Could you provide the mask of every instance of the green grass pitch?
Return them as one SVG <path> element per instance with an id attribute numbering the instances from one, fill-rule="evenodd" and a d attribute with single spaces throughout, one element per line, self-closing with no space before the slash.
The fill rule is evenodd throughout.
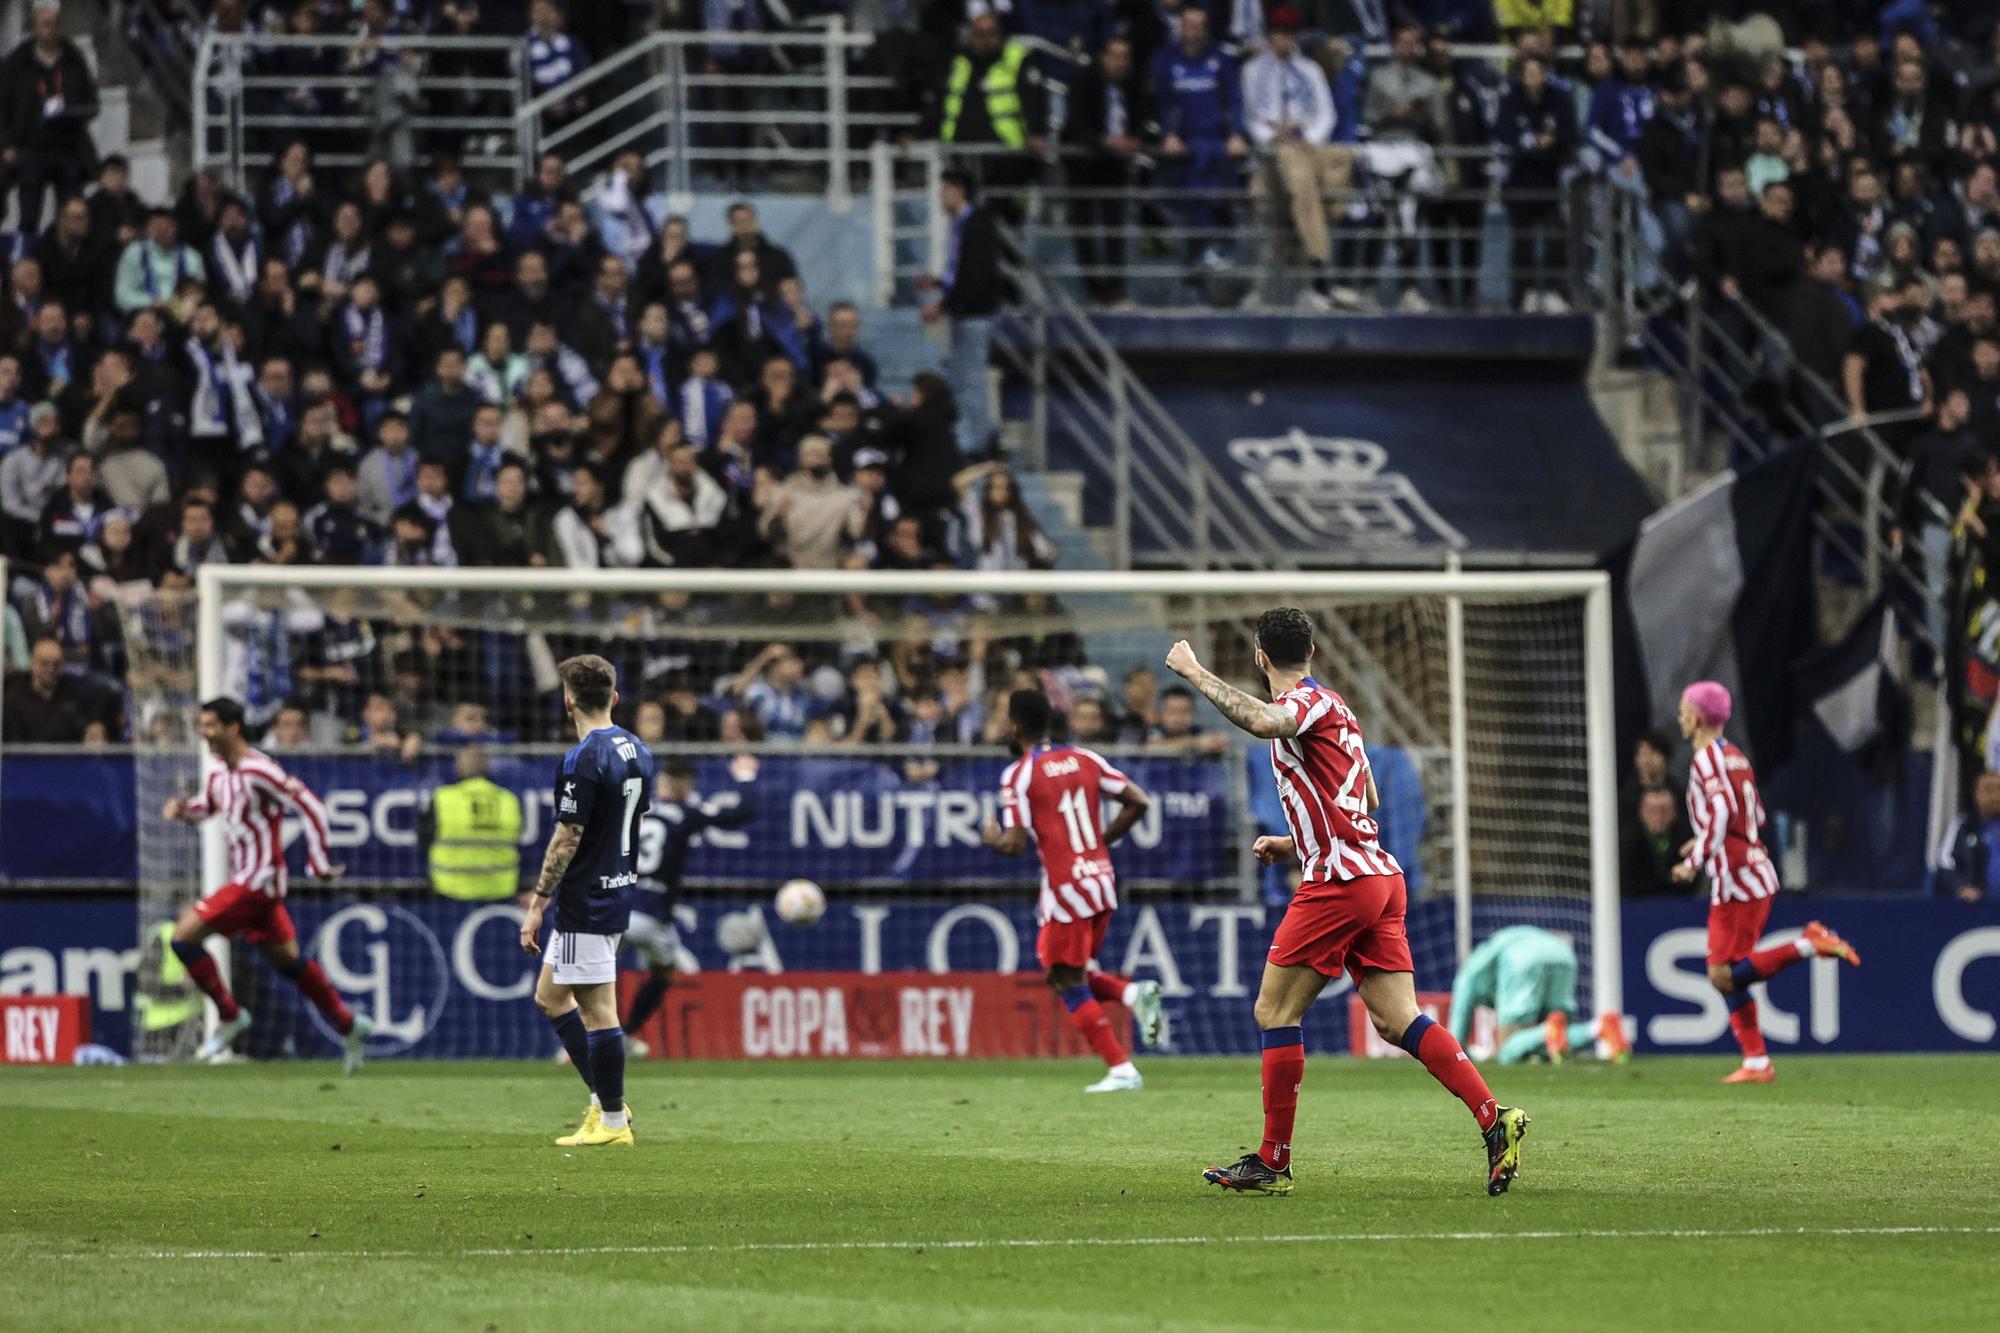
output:
<path id="1" fill-rule="evenodd" d="M 1085 1098 L 1086 1062 L 635 1066 L 637 1150 L 560 1150 L 549 1143 L 581 1111 L 581 1084 L 567 1068 L 524 1064 L 375 1064 L 350 1081 L 325 1064 L 0 1072 L 0 1326 L 10 1329 L 399 1330 L 1022 1328 L 1798 1329 L 2000 1328 L 1999 1060 L 1978 1057 L 1784 1058 L 1776 1085 L 1720 1088 L 1726 1059 L 1641 1059 L 1625 1067 L 1491 1069 L 1497 1094 L 1535 1116 L 1514 1192 L 1487 1199 L 1481 1146 L 1465 1112 L 1411 1062 L 1310 1062 L 1298 1130 L 1298 1190 L 1289 1198 L 1228 1197 L 1199 1181 L 1199 1167 L 1244 1152 L 1260 1126 L 1254 1061 L 1153 1059 L 1143 1094 Z"/>

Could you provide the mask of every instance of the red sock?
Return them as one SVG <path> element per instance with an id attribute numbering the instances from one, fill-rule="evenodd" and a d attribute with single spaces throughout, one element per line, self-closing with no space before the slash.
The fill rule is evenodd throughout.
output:
<path id="1" fill-rule="evenodd" d="M 1110 1021 L 1087 986 L 1080 985 L 1062 993 L 1062 997 L 1073 1025 L 1104 1060 L 1109 1068 L 1128 1062 L 1128 1056 L 1112 1029 Z"/>
<path id="2" fill-rule="evenodd" d="M 1768 979 L 1789 966 L 1805 960 L 1792 942 L 1779 946 L 1753 951 L 1747 959 L 1759 979 Z"/>
<path id="3" fill-rule="evenodd" d="M 1421 1015 L 1404 1034 L 1402 1045 L 1419 1059 L 1433 1076 L 1468 1107 L 1482 1130 L 1490 1128 L 1497 1120 L 1497 1104 L 1480 1072 L 1448 1029 Z"/>
<path id="4" fill-rule="evenodd" d="M 1262 1097 L 1265 1119 L 1263 1140 L 1258 1156 L 1275 1171 L 1288 1167 L 1300 1088 L 1305 1064 L 1305 1053 L 1300 1028 L 1269 1029 L 1263 1034 L 1266 1045 L 1262 1052 Z M 1274 1039 L 1282 1044 L 1269 1045 Z"/>
<path id="5" fill-rule="evenodd" d="M 1104 972 L 1092 971 L 1087 976 L 1087 982 L 1093 997 L 1102 1003 L 1121 1002 L 1125 988 L 1130 984 L 1129 978 Z"/>
<path id="6" fill-rule="evenodd" d="M 332 986 L 320 965 L 315 960 L 304 963 L 295 981 L 298 988 L 343 1036 L 353 1027 L 353 1014 Z"/>
<path id="7" fill-rule="evenodd" d="M 227 1022 L 234 1020 L 240 1011 L 231 991 L 221 976 L 215 959 L 203 950 L 195 961 L 184 963 L 189 978 L 215 1003 L 220 1021 Z"/>
<path id="8" fill-rule="evenodd" d="M 1729 1020 L 1731 1028 L 1738 1041 L 1746 1060 L 1765 1057 L 1767 1053 L 1758 1020 L 1756 1002 L 1750 1001 L 1731 1011 Z"/>

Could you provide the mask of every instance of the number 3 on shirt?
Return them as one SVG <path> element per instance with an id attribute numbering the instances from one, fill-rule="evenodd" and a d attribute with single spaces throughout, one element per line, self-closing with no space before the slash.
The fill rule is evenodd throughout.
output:
<path id="1" fill-rule="evenodd" d="M 627 857 L 631 856 L 633 838 L 636 824 L 635 817 L 638 805 L 644 794 L 644 779 L 640 777 L 627 778 L 622 785 L 624 801 L 624 816 L 621 843 L 621 854 Z"/>

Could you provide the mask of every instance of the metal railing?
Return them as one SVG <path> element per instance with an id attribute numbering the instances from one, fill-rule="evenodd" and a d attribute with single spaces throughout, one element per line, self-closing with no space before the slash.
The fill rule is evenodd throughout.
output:
<path id="1" fill-rule="evenodd" d="M 854 68 L 874 43 L 873 36 L 852 32 L 837 16 L 818 31 L 731 34 L 723 41 L 702 33 L 654 32 L 555 88 L 523 100 L 515 112 L 524 157 L 555 151 L 578 178 L 628 152 L 640 152 L 655 185 L 673 196 L 686 197 L 705 185 L 823 191 L 830 205 L 843 212 L 853 204 L 855 171 L 868 165 L 873 140 L 915 130 L 916 116 L 892 108 L 896 80 Z M 579 113 L 571 113 L 580 98 L 588 105 Z"/>
<path id="2" fill-rule="evenodd" d="M 150 87 L 180 124 L 192 122 L 194 73 L 193 54 L 185 29 L 154 0 L 110 0 L 108 7 L 112 25 L 123 33 L 132 54 L 150 77 Z"/>
<path id="3" fill-rule="evenodd" d="M 343 35 L 229 34 L 204 31 L 194 59 L 193 162 L 195 169 L 217 168 L 234 189 L 249 189 L 252 174 L 293 138 L 306 140 L 323 168 L 357 168 L 376 155 L 393 156 L 392 144 L 404 135 L 415 153 L 446 145 L 460 152 L 465 166 L 522 182 L 533 159 L 522 152 L 516 111 L 529 97 L 523 43 L 514 39 L 393 35 L 378 38 Z M 452 56 L 485 73 L 437 74 L 437 61 Z M 384 85 L 393 63 L 411 76 L 403 89 Z M 330 68 L 286 69 L 286 60 L 302 58 Z"/>

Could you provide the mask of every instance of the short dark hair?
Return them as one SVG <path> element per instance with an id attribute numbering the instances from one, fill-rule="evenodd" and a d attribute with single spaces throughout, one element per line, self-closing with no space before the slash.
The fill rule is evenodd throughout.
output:
<path id="1" fill-rule="evenodd" d="M 558 674 L 567 693 L 578 709 L 589 714 L 602 713 L 610 707 L 616 684 L 616 671 L 607 660 L 599 656 L 586 654 L 567 659 L 558 665 Z"/>
<path id="2" fill-rule="evenodd" d="M 939 179 L 940 183 L 955 186 L 963 193 L 968 201 L 976 200 L 977 196 L 977 187 L 970 173 L 962 167 L 952 166 L 940 173 Z"/>
<path id="3" fill-rule="evenodd" d="M 1640 738 L 1640 743 L 1664 757 L 1669 757 L 1673 752 L 1675 743 L 1672 737 L 1663 729 L 1655 729 L 1643 733 Z"/>
<path id="4" fill-rule="evenodd" d="M 668 778 L 678 781 L 694 781 L 696 777 L 696 770 L 690 762 L 683 758 L 672 758 L 663 765 L 661 772 Z"/>
<path id="5" fill-rule="evenodd" d="M 1050 699 L 1043 691 L 1035 689 L 1014 690 L 1008 700 L 1008 717 L 1026 739 L 1037 740 L 1046 738 L 1050 733 L 1053 717 L 1053 709 Z"/>
<path id="6" fill-rule="evenodd" d="M 1311 619 L 1301 610 L 1290 606 L 1269 609 L 1258 618 L 1255 634 L 1256 642 L 1273 664 L 1282 667 L 1302 667 L 1310 660 L 1314 646 L 1314 633 Z"/>
<path id="7" fill-rule="evenodd" d="M 1187 685 L 1177 684 L 1166 687 L 1160 693 L 1160 699 L 1163 703 L 1166 699 L 1186 699 L 1192 706 L 1194 699 L 1194 693 Z"/>
<path id="8" fill-rule="evenodd" d="M 229 696 L 219 696 L 202 702 L 201 711 L 212 714 L 221 725 L 241 728 L 245 720 L 245 708 L 242 702 Z"/>

